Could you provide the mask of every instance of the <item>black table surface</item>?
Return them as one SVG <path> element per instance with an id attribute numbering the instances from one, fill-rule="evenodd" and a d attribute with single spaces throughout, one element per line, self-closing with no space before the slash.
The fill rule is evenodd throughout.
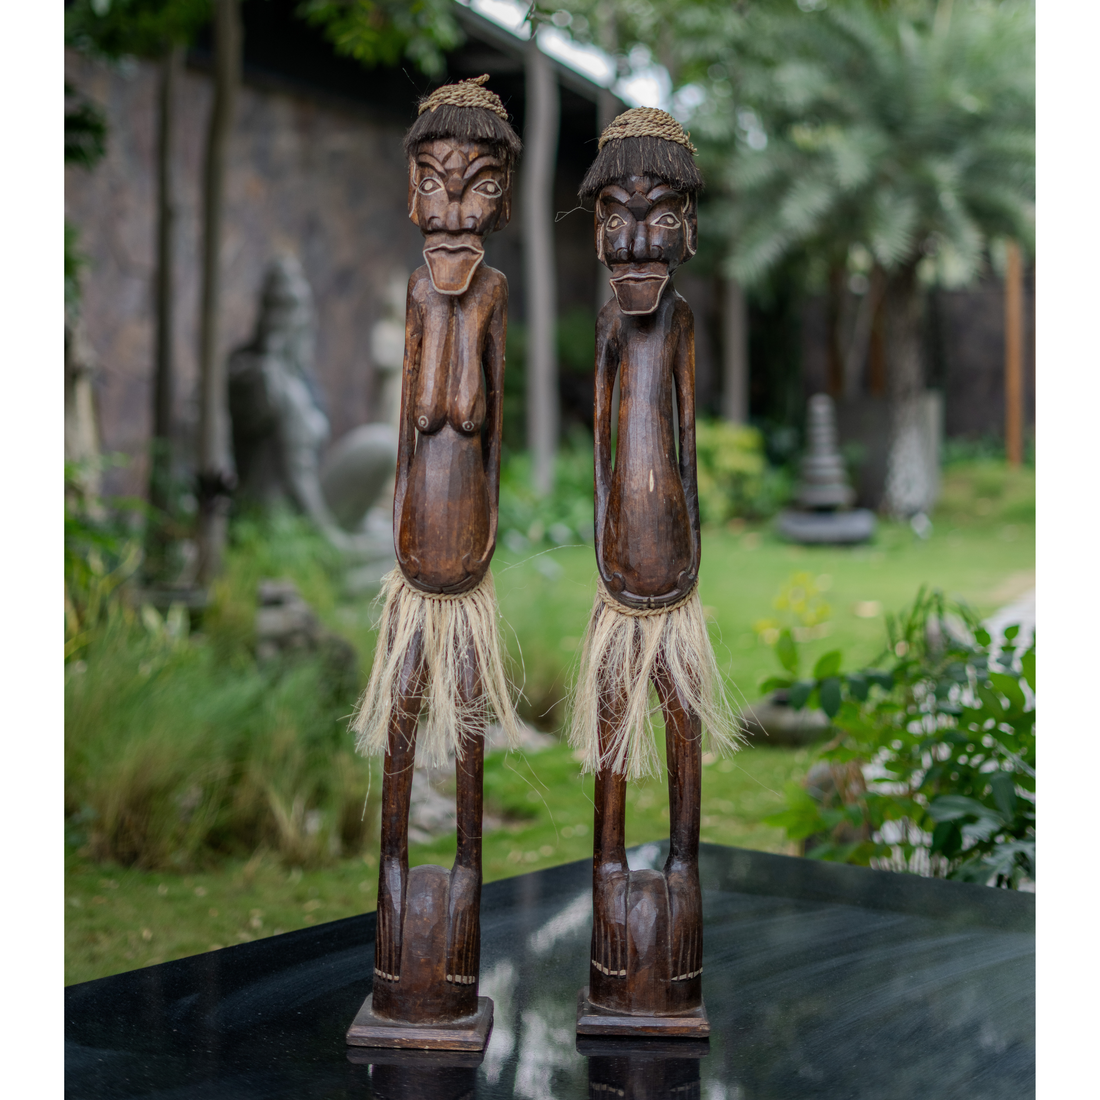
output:
<path id="1" fill-rule="evenodd" d="M 931 1100 L 1010 1100 L 1034 1095 L 1034 896 L 705 844 L 701 856 L 705 927 L 703 991 L 712 1029 L 709 1045 L 649 1049 L 629 1041 L 578 1042 L 575 1032 L 577 990 L 586 982 L 591 924 L 591 864 L 581 861 L 488 884 L 483 889 L 481 991 L 496 1002 L 490 1043 L 479 1065 L 456 1066 L 454 1055 L 389 1054 L 345 1047 L 344 1033 L 372 984 L 375 915 L 368 914 L 66 988 L 66 1095 L 79 1098 L 398 1098 L 520 1098 L 629 1097 L 723 1100 Z M 661 866 L 666 848 L 653 843 L 630 851 L 631 867 Z"/>

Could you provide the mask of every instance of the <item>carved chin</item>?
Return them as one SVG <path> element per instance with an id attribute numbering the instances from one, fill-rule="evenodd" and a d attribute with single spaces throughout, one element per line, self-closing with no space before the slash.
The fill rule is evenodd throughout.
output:
<path id="1" fill-rule="evenodd" d="M 627 315 L 643 315 L 652 313 L 657 309 L 663 290 L 669 279 L 669 274 L 629 274 L 611 279 L 610 283 L 616 298 L 620 311 Z"/>
<path id="2" fill-rule="evenodd" d="M 432 285 L 437 292 L 448 295 L 461 295 L 468 289 L 475 272 L 484 256 L 484 252 L 469 245 L 453 246 L 440 244 L 425 249 L 423 253 L 428 267 Z"/>

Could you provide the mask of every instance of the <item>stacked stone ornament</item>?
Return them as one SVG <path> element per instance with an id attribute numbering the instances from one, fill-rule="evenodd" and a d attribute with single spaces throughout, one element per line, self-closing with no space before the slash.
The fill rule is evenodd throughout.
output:
<path id="1" fill-rule="evenodd" d="M 838 450 L 835 411 L 832 399 L 823 393 L 810 397 L 807 415 L 807 448 L 801 464 L 801 477 L 796 496 L 798 507 L 781 512 L 777 524 L 779 532 L 788 539 L 801 543 L 859 543 L 871 538 L 875 530 L 875 517 L 869 509 L 851 509 L 856 494 L 849 483 L 843 459 Z"/>

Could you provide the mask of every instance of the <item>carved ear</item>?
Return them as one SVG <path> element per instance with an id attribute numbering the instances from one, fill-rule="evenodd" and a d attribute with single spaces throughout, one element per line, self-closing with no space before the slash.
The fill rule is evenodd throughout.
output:
<path id="1" fill-rule="evenodd" d="M 502 230 L 509 224 L 511 216 L 512 192 L 512 168 L 509 166 L 505 177 L 501 209 L 496 222 L 495 229 Z"/>
<path id="2" fill-rule="evenodd" d="M 697 197 L 693 194 L 684 200 L 682 209 L 685 231 L 685 241 L 688 258 L 693 257 L 696 253 L 698 241 L 697 210 Z"/>
<path id="3" fill-rule="evenodd" d="M 594 223 L 595 241 L 598 261 L 602 264 L 605 263 L 604 254 L 605 241 L 604 238 L 604 224 L 606 219 L 606 215 L 603 211 L 601 197 L 597 196 L 595 205 L 594 216 Z"/>
<path id="4" fill-rule="evenodd" d="M 409 174 L 407 199 L 408 207 L 408 215 L 413 224 L 419 227 L 419 223 L 415 200 L 416 196 L 416 178 L 415 161 L 411 156 L 409 159 Z"/>

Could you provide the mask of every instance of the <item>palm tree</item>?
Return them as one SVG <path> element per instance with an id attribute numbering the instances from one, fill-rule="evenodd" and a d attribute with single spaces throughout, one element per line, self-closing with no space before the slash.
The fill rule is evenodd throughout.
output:
<path id="1" fill-rule="evenodd" d="M 725 272 L 748 285 L 759 284 L 781 261 L 800 253 L 818 281 L 838 265 L 868 277 L 868 307 L 881 292 L 885 319 L 891 439 L 885 503 L 894 514 L 911 515 L 930 506 L 936 488 L 926 472 L 935 468 L 921 424 L 924 377 L 921 322 L 925 292 L 934 285 L 958 287 L 978 278 L 997 239 L 1018 239 L 1029 251 L 1034 239 L 1034 4 L 1028 0 L 760 0 L 724 22 L 726 32 L 681 37 L 682 79 L 694 78 L 710 92 L 691 129 L 708 162 L 712 212 L 729 237 Z"/>

